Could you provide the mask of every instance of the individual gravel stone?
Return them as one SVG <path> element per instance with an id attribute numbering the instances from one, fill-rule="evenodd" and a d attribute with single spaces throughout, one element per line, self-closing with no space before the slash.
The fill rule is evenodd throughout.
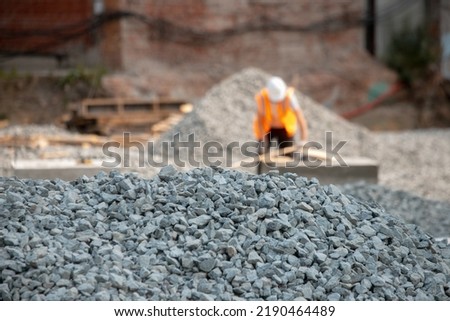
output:
<path id="1" fill-rule="evenodd" d="M 213 258 L 209 258 L 205 260 L 204 260 L 199 263 L 199 269 L 204 272 L 209 272 L 213 270 L 216 265 L 216 260 Z"/>
<path id="2" fill-rule="evenodd" d="M 367 225 L 362 225 L 364 226 L 360 227 L 359 232 L 361 233 L 365 236 L 371 238 L 369 237 L 375 236 L 377 232 L 374 229 Z"/>
<path id="3" fill-rule="evenodd" d="M 114 274 L 116 273 L 111 273 L 109 277 L 112 285 L 113 286 L 120 289 L 125 287 L 126 279 L 123 277 L 125 276 Z"/>
<path id="4" fill-rule="evenodd" d="M 256 265 L 258 263 L 263 263 L 263 259 L 260 257 L 256 251 L 251 251 L 248 256 L 247 262 L 251 264 Z"/>
<path id="5" fill-rule="evenodd" d="M 328 294 L 327 299 L 329 301 L 339 301 L 341 297 L 342 296 L 338 293 L 333 293 L 329 295 Z"/>
<path id="6" fill-rule="evenodd" d="M 79 284 L 78 289 L 82 294 L 87 296 L 93 293 L 95 289 L 95 286 L 93 284 L 89 283 L 84 283 L 80 285 Z"/>
<path id="7" fill-rule="evenodd" d="M 314 257 L 315 259 L 319 264 L 322 263 L 326 261 L 327 255 L 319 252 L 315 252 L 317 253 L 314 253 Z"/>
<path id="8" fill-rule="evenodd" d="M 200 216 L 199 216 L 195 218 L 188 220 L 189 225 L 190 224 L 194 224 L 200 227 L 202 227 L 206 225 L 211 219 L 211 217 L 209 215 L 205 214 Z"/>
<path id="9" fill-rule="evenodd" d="M 160 171 L 158 175 L 161 179 L 165 180 L 169 180 L 171 176 L 175 175 L 177 171 L 176 170 L 172 165 L 168 165 L 168 166 L 163 167 Z"/>

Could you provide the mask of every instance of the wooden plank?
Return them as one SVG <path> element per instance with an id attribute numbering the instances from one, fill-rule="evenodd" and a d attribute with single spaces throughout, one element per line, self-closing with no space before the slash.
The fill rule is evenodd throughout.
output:
<path id="1" fill-rule="evenodd" d="M 109 141 L 113 141 L 119 143 L 121 147 L 129 147 L 135 145 L 136 142 L 142 143 L 145 147 L 146 145 L 150 139 L 151 135 L 149 134 L 131 134 L 127 140 L 126 142 L 125 139 L 124 135 L 114 135 L 110 136 Z"/>
<path id="2" fill-rule="evenodd" d="M 39 154 L 39 157 L 42 159 L 51 159 L 66 158 L 70 156 L 70 152 L 66 151 L 61 151 L 61 150 L 59 151 L 45 151 Z"/>
<path id="3" fill-rule="evenodd" d="M 147 104 L 150 106 L 157 105 L 161 106 L 168 105 L 178 105 L 179 107 L 185 104 L 187 104 L 186 101 L 179 100 L 159 99 L 149 99 L 127 98 L 122 98 L 116 97 L 118 98 L 94 98 L 86 99 L 82 100 L 81 105 L 88 106 L 116 105 L 132 105 L 136 104 L 139 105 L 143 105 Z"/>
<path id="4" fill-rule="evenodd" d="M 83 145 L 87 144 L 95 146 L 101 146 L 108 141 L 105 137 L 103 137 L 95 135 L 80 135 L 78 136 L 49 136 L 45 137 L 48 142 L 53 145 Z"/>
<path id="5" fill-rule="evenodd" d="M 193 108 L 193 105 L 188 103 L 185 103 L 180 105 L 180 111 L 183 113 L 188 113 L 192 112 Z"/>
<path id="6" fill-rule="evenodd" d="M 183 114 L 174 114 L 159 122 L 152 126 L 151 130 L 152 134 L 158 135 L 168 130 L 179 122 L 180 122 L 183 117 Z"/>
<path id="7" fill-rule="evenodd" d="M 0 145 L 6 147 L 20 147 L 39 148 L 48 146 L 49 142 L 46 139 L 46 138 L 40 135 L 30 136 L 32 137 L 26 137 L 14 135 L 6 135 L 0 137 Z"/>
<path id="8" fill-rule="evenodd" d="M 1 120 L 0 121 L 0 128 L 4 128 L 8 126 L 9 126 L 9 120 L 5 119 Z"/>
<path id="9" fill-rule="evenodd" d="M 97 146 L 101 146 L 107 141 L 106 138 L 95 135 L 88 135 L 66 136 L 55 136 L 33 135 L 28 137 L 14 136 L 9 135 L 5 136 L 0 136 L 0 145 L 8 147 L 18 147 L 22 146 L 34 148 L 45 147 L 49 145 L 77 145 L 88 144 Z"/>
<path id="10" fill-rule="evenodd" d="M 327 152 L 310 147 L 306 147 L 302 144 L 303 145 L 295 145 L 287 147 L 280 149 L 271 149 L 269 153 L 266 153 L 259 155 L 259 159 L 257 161 L 267 164 L 277 162 L 281 167 L 281 161 L 286 163 L 293 160 L 288 154 L 295 153 L 306 156 L 310 160 L 318 159 L 324 161 L 332 159 L 332 155 L 328 155 Z M 239 168 L 242 162 L 246 162 L 253 161 L 253 158 L 245 158 L 247 159 L 240 160 L 233 163 L 231 168 Z"/>
<path id="11" fill-rule="evenodd" d="M 118 104 L 117 102 L 118 108 L 117 107 L 117 112 L 122 118 L 124 115 L 123 116 L 124 112 L 124 103 L 123 99 L 118 99 Z"/>
<path id="12" fill-rule="evenodd" d="M 285 156 L 292 153 L 297 153 L 311 157 L 323 160 L 331 159 L 331 155 L 328 155 L 327 152 L 310 147 L 305 147 L 305 145 L 294 145 L 288 147 L 276 150 L 272 152 L 271 150 L 271 154 L 273 156 Z"/>
<path id="13" fill-rule="evenodd" d="M 161 99 L 118 98 L 98 98 L 84 99 L 79 108 L 66 123 L 82 130 L 86 129 L 90 132 L 102 133 L 104 135 L 108 135 L 114 132 L 115 129 L 119 130 L 132 129 L 138 127 L 147 127 L 143 130 L 150 132 L 152 126 L 164 120 L 175 113 L 191 112 L 193 106 L 180 100 Z M 158 131 L 167 130 L 168 127 L 159 126 Z M 85 123 L 85 120 L 90 120 L 92 124 Z"/>
<path id="14" fill-rule="evenodd" d="M 130 103 L 145 103 L 152 104 L 153 100 L 149 99 L 131 98 L 111 97 L 113 98 L 90 98 L 84 99 L 82 100 L 82 104 L 89 105 L 99 105 L 109 104 Z"/>

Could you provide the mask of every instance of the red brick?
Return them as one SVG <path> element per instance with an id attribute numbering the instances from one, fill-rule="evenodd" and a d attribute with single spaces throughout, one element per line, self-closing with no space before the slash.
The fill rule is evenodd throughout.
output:
<path id="1" fill-rule="evenodd" d="M 56 28 L 88 19 L 92 16 L 92 4 L 91 0 L 69 0 L 61 1 L 39 0 L 23 0 L 19 1 L 9 0 L 2 0 L 0 3 L 0 26 L 5 29 L 15 31 L 33 31 L 45 29 Z M 29 50 L 46 44 L 53 41 L 53 38 L 49 37 L 38 36 L 12 39 L 0 36 L 0 50 L 17 51 Z M 87 44 L 88 37 L 82 37 L 73 41 L 75 43 Z"/>

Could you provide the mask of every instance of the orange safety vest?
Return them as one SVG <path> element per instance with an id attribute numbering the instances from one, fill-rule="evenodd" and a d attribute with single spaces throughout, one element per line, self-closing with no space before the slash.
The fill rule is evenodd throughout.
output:
<path id="1" fill-rule="evenodd" d="M 253 129 L 256 139 L 261 140 L 270 131 L 272 118 L 271 103 L 268 94 L 267 89 L 262 89 L 255 97 L 258 109 L 253 125 Z M 297 129 L 297 118 L 290 103 L 290 97 L 294 92 L 294 88 L 290 87 L 287 90 L 285 99 L 277 104 L 277 109 L 278 115 L 289 137 L 293 137 Z M 262 128 L 263 132 L 261 132 L 261 124 Z"/>

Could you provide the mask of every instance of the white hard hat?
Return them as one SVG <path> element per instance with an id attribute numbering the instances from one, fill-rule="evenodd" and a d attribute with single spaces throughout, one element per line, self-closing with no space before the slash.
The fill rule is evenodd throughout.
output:
<path id="1" fill-rule="evenodd" d="M 280 101 L 284 99 L 286 95 L 286 91 L 287 87 L 284 81 L 279 77 L 271 77 L 268 81 L 266 85 L 266 86 L 268 93 L 269 98 L 272 102 L 276 102 Z"/>

